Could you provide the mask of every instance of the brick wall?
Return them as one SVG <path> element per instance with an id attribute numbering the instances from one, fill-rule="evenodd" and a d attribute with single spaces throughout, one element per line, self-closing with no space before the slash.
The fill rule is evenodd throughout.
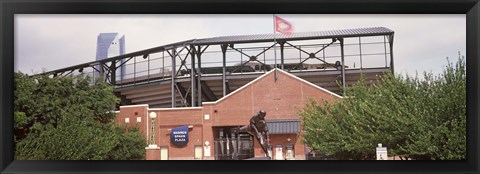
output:
<path id="1" fill-rule="evenodd" d="M 300 119 L 296 112 L 303 108 L 309 99 L 320 101 L 323 99 L 330 101 L 340 98 L 338 96 L 320 88 L 312 85 L 305 81 L 299 79 L 282 71 L 278 71 L 277 80 L 275 81 L 274 73 L 269 73 L 252 82 L 251 84 L 239 89 L 239 90 L 216 102 L 212 102 L 204 103 L 203 107 L 206 114 L 210 114 L 212 126 L 232 126 L 245 125 L 249 123 L 249 119 L 257 112 L 261 109 L 267 111 L 266 120 L 285 119 Z M 286 135 L 274 135 L 270 136 L 272 145 L 281 144 L 284 148 L 282 152 L 286 153 L 285 144 L 294 144 L 295 148 L 295 159 L 305 159 L 304 145 L 298 135 L 294 134 Z M 257 141 L 255 139 L 254 150 L 256 157 L 263 157 L 264 153 Z M 288 137 L 292 140 L 287 141 Z"/>
<path id="2" fill-rule="evenodd" d="M 148 148 L 147 146 L 146 151 L 146 160 L 160 160 L 160 148 Z"/>
<path id="3" fill-rule="evenodd" d="M 146 105 L 130 106 L 125 106 L 120 108 L 120 113 L 117 114 L 117 121 L 122 124 L 127 124 L 131 126 L 137 125 L 143 133 L 149 134 L 146 120 L 149 112 L 157 112 L 157 118 L 155 123 L 156 135 L 156 144 L 160 147 L 167 147 L 169 159 L 194 159 L 195 146 L 205 147 L 205 143 L 208 141 L 210 145 L 210 157 L 205 157 L 202 159 L 213 159 L 214 155 L 213 136 L 213 127 L 226 126 L 238 126 L 248 124 L 251 117 L 261 109 L 267 111 L 266 120 L 285 119 L 300 119 L 296 112 L 304 107 L 305 103 L 309 98 L 319 101 L 323 99 L 330 101 L 340 98 L 338 96 L 325 90 L 284 72 L 279 70 L 278 73 L 278 78 L 275 82 L 273 71 L 268 73 L 256 80 L 232 93 L 216 102 L 204 102 L 203 107 L 191 108 L 170 108 L 160 109 L 150 108 Z M 278 144 L 282 145 L 282 153 L 286 153 L 286 144 L 294 144 L 295 159 L 305 159 L 304 145 L 299 135 L 295 134 L 284 134 L 282 135 L 271 135 L 270 140 L 273 147 L 273 153 L 272 157 L 275 157 L 275 146 Z M 184 125 L 193 126 L 189 131 L 189 141 L 187 145 L 183 147 L 176 147 L 170 143 L 170 129 Z M 255 139 L 254 148 L 254 154 L 258 157 L 263 157 L 264 153 Z M 136 117 L 142 117 L 141 123 L 136 123 Z M 125 118 L 129 118 L 130 123 L 125 123 Z M 209 115 L 207 120 L 204 115 Z"/>
<path id="4" fill-rule="evenodd" d="M 203 146 L 203 123 L 202 108 L 191 108 L 187 109 L 183 108 L 169 109 L 153 109 L 153 108 L 148 111 L 157 113 L 157 118 L 155 123 L 156 135 L 156 142 L 159 147 L 168 147 L 168 153 L 169 159 L 194 159 L 194 146 Z M 172 144 L 169 129 L 175 128 L 183 125 L 190 126 L 194 126 L 191 128 L 189 128 L 188 135 L 188 144 L 182 147 L 178 147 Z"/>
<path id="5" fill-rule="evenodd" d="M 116 114 L 116 121 L 119 125 L 123 125 L 134 126 L 138 127 L 140 131 L 143 135 L 145 135 L 146 140 L 148 141 L 149 139 L 148 135 L 150 131 L 148 126 L 150 120 L 148 114 L 148 105 L 130 105 L 128 106 L 120 106 L 120 112 Z M 136 122 L 138 117 L 140 117 L 140 122 Z M 126 123 L 126 119 L 128 119 L 128 123 Z"/>

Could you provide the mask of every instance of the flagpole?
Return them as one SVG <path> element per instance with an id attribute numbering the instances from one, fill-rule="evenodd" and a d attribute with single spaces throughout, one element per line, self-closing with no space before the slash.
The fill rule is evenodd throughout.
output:
<path id="1" fill-rule="evenodd" d="M 275 58 L 274 63 L 274 77 L 276 83 L 277 79 L 277 63 L 276 48 L 276 33 L 275 28 L 276 30 L 275 14 L 274 13 L 272 14 L 273 20 L 273 27 L 274 25 L 273 29 L 274 33 L 273 31 L 274 37 L 274 60 Z"/>

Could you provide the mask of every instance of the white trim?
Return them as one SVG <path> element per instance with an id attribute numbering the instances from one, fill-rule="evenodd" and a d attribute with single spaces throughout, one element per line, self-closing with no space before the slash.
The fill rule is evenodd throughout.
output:
<path id="1" fill-rule="evenodd" d="M 130 105 L 120 106 L 120 108 L 136 107 L 142 106 L 146 106 L 148 109 L 149 105 L 147 104 L 140 104 L 136 105 Z"/>
<path id="2" fill-rule="evenodd" d="M 158 150 L 161 148 L 159 147 L 155 144 L 150 144 L 144 149 L 149 150 Z"/>
<path id="3" fill-rule="evenodd" d="M 160 147 L 155 147 L 157 148 L 153 147 L 145 147 L 146 150 L 160 150 Z"/>
<path id="4" fill-rule="evenodd" d="M 298 77 L 280 69 L 276 68 L 273 69 L 266 73 L 261 76 L 260 76 L 239 88 L 233 92 L 227 95 L 216 101 L 212 102 L 202 102 L 202 105 L 209 104 L 216 104 L 220 102 L 226 98 L 240 91 L 255 82 L 258 81 L 269 74 L 273 72 L 275 71 L 273 70 L 279 70 L 279 72 L 281 72 L 287 75 L 303 82 L 311 86 L 328 93 L 334 96 L 339 98 L 343 98 L 343 97 L 330 91 L 316 85 Z"/>
<path id="5" fill-rule="evenodd" d="M 271 70 L 270 71 L 260 76 L 239 88 L 233 92 L 228 94 L 229 95 L 227 95 L 216 101 L 212 102 L 202 102 L 202 106 L 204 104 L 215 104 L 220 102 L 226 98 L 236 93 L 237 93 L 248 86 L 249 86 L 255 82 L 258 81 L 269 74 L 275 71 Z"/>
<path id="6" fill-rule="evenodd" d="M 116 113 L 120 113 L 120 111 L 110 110 L 112 111 L 107 111 L 106 114 L 113 113 L 118 114 Z"/>
<path id="7" fill-rule="evenodd" d="M 281 72 L 289 76 L 299 80 L 311 86 L 321 90 L 337 97 L 342 98 L 344 97 L 340 96 L 337 94 L 325 89 L 314 84 L 303 79 L 293 75 L 280 69 L 278 69 Z M 278 68 L 274 68 L 276 69 Z"/>
<path id="8" fill-rule="evenodd" d="M 179 107 L 177 108 L 149 108 L 148 111 L 156 111 L 171 110 L 181 110 L 196 109 L 201 109 L 204 107 Z"/>
<path id="9" fill-rule="evenodd" d="M 189 125 L 188 128 L 191 129 L 195 127 L 193 125 Z M 167 129 L 167 131 L 171 131 L 173 129 Z"/>

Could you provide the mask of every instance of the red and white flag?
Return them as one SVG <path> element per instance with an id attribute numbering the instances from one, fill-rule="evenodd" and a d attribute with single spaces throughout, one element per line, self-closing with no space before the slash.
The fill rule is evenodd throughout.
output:
<path id="1" fill-rule="evenodd" d="M 293 25 L 289 22 L 277 16 L 275 16 L 275 31 L 278 32 L 283 33 L 281 34 L 289 35 L 293 33 L 294 29 L 293 30 Z"/>

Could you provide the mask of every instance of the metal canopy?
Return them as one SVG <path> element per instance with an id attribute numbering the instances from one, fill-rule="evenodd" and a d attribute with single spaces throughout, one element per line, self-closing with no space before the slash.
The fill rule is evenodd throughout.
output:
<path id="1" fill-rule="evenodd" d="M 343 38 L 353 37 L 387 35 L 393 35 L 394 31 L 384 27 L 371 27 L 369 28 L 346 29 L 340 30 L 334 30 L 311 32 L 294 33 L 290 35 L 278 34 L 264 34 L 248 35 L 226 36 L 198 39 L 194 39 L 173 43 L 160 46 L 144 50 L 95 61 L 73 66 L 52 71 L 40 74 L 55 73 L 92 65 L 94 64 L 110 62 L 131 57 L 141 56 L 174 48 L 188 46 L 188 45 L 193 46 L 212 45 L 221 44 L 248 43 L 268 42 L 279 41 L 309 40 L 314 39 Z"/>
<path id="2" fill-rule="evenodd" d="M 38 74 L 38 75 L 54 73 L 66 71 L 83 67 L 87 67 L 93 65 L 115 61 L 127 58 L 130 58 L 138 56 L 142 56 L 147 55 L 153 53 L 160 52 L 177 47 L 178 46 L 182 46 L 189 45 L 194 39 L 191 40 L 183 41 L 169 44 L 156 47 L 139 51 L 134 52 L 121 55 L 104 59 L 94 61 L 77 65 L 64 68 Z"/>
<path id="3" fill-rule="evenodd" d="M 176 107 L 201 106 L 203 101 L 214 101 L 237 89 L 253 78 L 275 67 L 297 75 L 308 77 L 312 83 L 333 91 L 340 91 L 340 86 L 334 81 L 340 81 L 343 88 L 352 82 L 357 81 L 358 75 L 349 73 L 356 71 L 355 64 L 358 58 L 361 72 L 380 67 L 382 72 L 388 69 L 394 72 L 393 57 L 393 41 L 394 31 L 384 27 L 373 27 L 369 28 L 363 28 L 297 33 L 291 35 L 271 34 L 227 36 L 186 40 L 139 51 L 82 64 L 34 75 L 64 76 L 78 74 L 92 77 L 92 84 L 99 79 L 116 86 L 118 94 L 123 97 L 121 103 L 125 104 L 144 103 L 151 100 L 150 104 L 160 107 Z M 136 94 L 128 95 L 129 90 L 124 87 L 132 88 L 132 93 L 144 87 L 162 85 L 162 92 L 157 92 L 155 96 L 145 98 L 144 94 Z M 363 60 L 366 56 L 376 58 L 384 58 L 385 65 L 364 66 Z M 377 45 L 383 46 L 381 50 L 362 55 L 362 44 Z M 117 79 L 117 69 L 129 62 L 131 73 L 119 75 L 129 77 Z M 332 40 L 328 43 L 317 44 L 302 44 L 291 41 L 314 40 L 321 40 L 319 39 Z M 263 43 L 268 43 L 268 46 L 252 47 L 233 47 L 237 44 L 256 43 Z M 353 67 L 346 71 L 345 56 L 353 62 Z M 312 60 L 316 60 L 322 63 L 309 67 L 303 63 Z M 276 47 L 280 47 L 280 63 L 276 63 Z M 344 53 L 345 46 L 350 50 L 358 48 L 358 53 Z M 362 42 L 361 37 L 374 37 L 375 41 L 371 39 Z M 221 52 L 217 50 L 205 51 L 209 48 L 217 48 L 221 47 Z M 354 39 L 349 39 L 345 45 L 345 38 L 358 38 L 358 45 Z M 273 130 L 277 126 L 284 123 L 272 123 Z M 217 61 L 208 61 L 210 58 L 222 58 Z M 311 78 L 312 73 L 322 73 L 313 76 L 317 78 Z M 387 59 L 388 54 L 390 58 L 390 68 Z M 390 47 L 390 52 L 387 51 L 387 43 Z M 275 64 L 271 61 L 275 56 Z M 289 127 L 297 127 L 291 123 Z M 325 53 L 329 47 L 329 54 Z M 281 132 L 283 128 L 276 129 Z M 382 42 L 377 38 L 383 38 Z"/>
<path id="4" fill-rule="evenodd" d="M 320 31 L 314 32 L 310 32 L 294 33 L 290 35 L 278 34 L 267 34 L 247 35 L 231 36 L 215 37 L 211 38 L 199 39 L 192 41 L 197 45 L 210 45 L 214 44 L 237 43 L 243 43 L 266 42 L 272 42 L 275 40 L 279 41 L 284 40 L 305 40 L 314 39 L 333 38 L 340 37 L 344 38 L 351 37 L 367 36 L 374 35 L 389 35 L 395 32 L 385 27 L 372 27 L 370 28 L 347 29 L 339 30 Z"/>
<path id="5" fill-rule="evenodd" d="M 266 121 L 269 131 L 270 134 L 295 134 L 300 132 L 300 120 L 296 119 L 292 120 L 266 120 Z"/>

